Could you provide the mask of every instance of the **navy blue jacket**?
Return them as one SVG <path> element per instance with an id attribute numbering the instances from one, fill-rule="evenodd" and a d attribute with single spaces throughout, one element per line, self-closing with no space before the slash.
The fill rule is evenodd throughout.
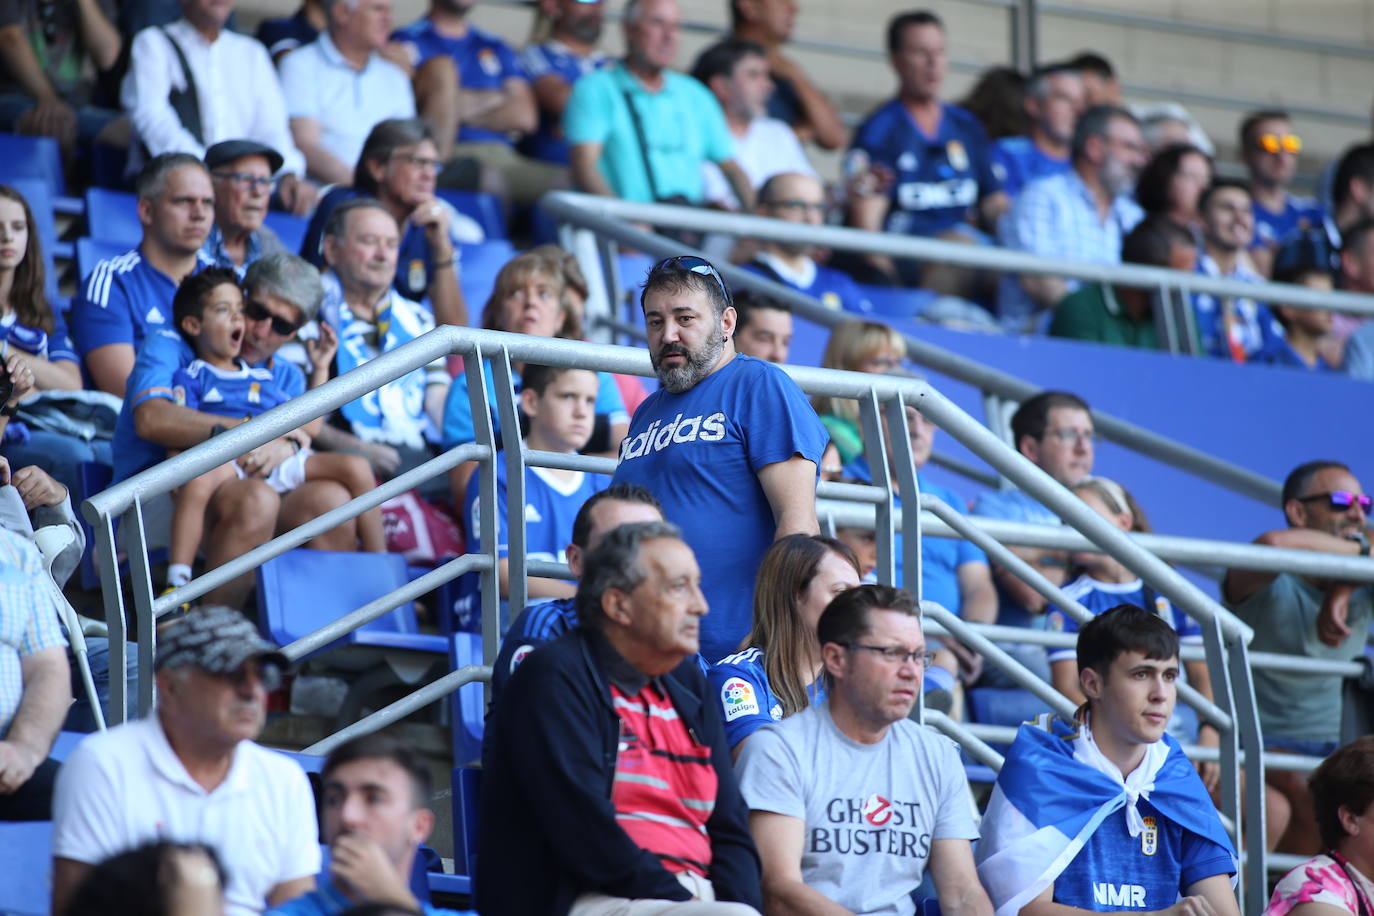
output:
<path id="1" fill-rule="evenodd" d="M 616 897 L 688 900 L 691 896 L 654 854 L 636 845 L 617 823 L 611 796 L 618 748 L 619 721 L 610 696 L 611 679 L 625 687 L 627 663 L 601 634 L 579 628 L 535 650 L 515 671 L 486 722 L 487 745 L 481 787 L 476 885 L 476 909 L 487 916 L 567 913 L 578 894 L 593 890 Z M 718 900 L 744 902 L 761 910 L 760 867 L 718 712 L 703 699 L 709 689 L 694 657 L 659 679 L 686 727 L 711 750 L 719 784 L 714 810 L 706 825 L 713 849 L 709 876 Z"/>

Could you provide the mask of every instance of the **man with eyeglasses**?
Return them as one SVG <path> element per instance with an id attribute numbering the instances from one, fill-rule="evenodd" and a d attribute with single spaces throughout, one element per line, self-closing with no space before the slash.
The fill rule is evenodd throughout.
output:
<path id="1" fill-rule="evenodd" d="M 210 146 L 204 157 L 214 192 L 214 223 L 203 247 L 203 255 L 217 266 L 233 268 L 241 279 L 249 264 L 261 256 L 286 250 L 275 232 L 264 224 L 276 172 L 281 168 L 284 159 L 275 149 L 251 140 L 227 140 Z"/>
<path id="2" fill-rule="evenodd" d="M 198 609 L 165 627 L 159 637 L 155 667 L 158 695 L 157 711 L 147 718 L 122 724 L 83 741 L 60 769 L 54 799 L 53 860 L 53 913 L 61 916 L 75 889 L 92 867 L 119 852 L 154 839 L 208 844 L 231 866 L 225 893 L 226 914 L 248 916 L 311 891 L 321 864 L 312 791 L 304 771 L 288 758 L 254 743 L 265 722 L 267 694 L 280 686 L 289 660 L 237 611 L 219 605 Z"/>
<path id="3" fill-rule="evenodd" d="M 824 664 L 825 699 L 780 722 L 765 725 L 746 742 L 736 767 L 763 869 L 763 892 L 767 912 L 914 914 L 917 908 L 911 897 L 929 867 L 942 913 L 991 915 L 992 907 L 976 875 L 970 842 L 979 836 L 958 749 L 953 742 L 907 719 L 918 696 L 929 659 L 917 604 L 910 592 L 879 585 L 863 585 L 840 593 L 828 605 L 816 625 Z"/>
<path id="4" fill-rule="evenodd" d="M 1366 585 L 1260 570 L 1230 569 L 1222 583 L 1222 596 L 1228 607 L 1255 630 L 1251 651 L 1276 652 L 1324 660 L 1349 661 L 1361 656 L 1374 612 L 1374 592 Z M 1260 534 L 1255 543 L 1278 547 L 1369 558 L 1370 548 L 1366 527 L 1372 501 L 1346 465 L 1326 460 L 1303 463 L 1289 474 L 1282 489 L 1282 508 L 1288 527 Z M 1252 677 L 1267 749 L 1324 757 L 1336 748 L 1342 735 L 1342 677 L 1255 668 Z M 1319 838 L 1304 777 L 1299 772 L 1266 771 L 1266 807 L 1269 834 L 1284 851 L 1307 855 L 1319 849 Z"/>
<path id="5" fill-rule="evenodd" d="M 868 313 L 872 306 L 848 274 L 814 260 L 815 246 L 809 243 L 762 241 L 759 252 L 745 269 L 781 283 L 819 300 L 829 308 Z M 827 201 L 824 187 L 814 174 L 784 172 L 768 179 L 761 187 L 755 212 L 760 215 L 802 225 L 821 226 L 825 221 Z"/>
<path id="6" fill-rule="evenodd" d="M 776 365 L 736 353 L 737 317 L 728 288 L 712 264 L 700 258 L 685 256 L 663 260 L 648 273 L 641 295 L 650 358 L 661 387 L 638 406 L 622 444 L 614 482 L 640 484 L 659 498 L 665 518 L 683 526 L 685 538 L 706 571 L 704 589 L 713 613 L 703 625 L 701 654 L 710 663 L 734 652 L 751 627 L 754 581 L 759 563 L 773 541 L 786 535 L 819 533 L 814 503 L 817 469 L 829 435 L 799 387 Z"/>
<path id="7" fill-rule="evenodd" d="M 1302 149 L 1302 138 L 1294 133 L 1288 112 L 1276 109 L 1266 109 L 1248 113 L 1239 127 L 1239 148 L 1249 176 L 1248 184 L 1252 196 L 1255 233 L 1251 254 L 1261 272 L 1267 275 L 1277 249 L 1282 240 L 1297 230 L 1322 225 L 1323 211 L 1316 198 L 1293 195 L 1289 188 L 1295 174 Z"/>
<path id="8" fill-rule="evenodd" d="M 1071 166 L 1067 171 L 1029 182 L 998 228 L 1002 246 L 1044 257 L 1111 265 L 1119 264 L 1123 239 L 1143 217 L 1143 211 L 1133 198 L 1135 183 L 1149 155 L 1138 120 L 1125 108 L 1103 105 L 1087 109 L 1077 120 L 1070 146 Z M 1002 278 L 998 304 L 1000 319 L 1010 330 L 1035 331 L 1047 311 L 1080 285 L 1079 281 L 1053 276 L 1007 274 Z"/>
<path id="9" fill-rule="evenodd" d="M 253 38 L 224 28 L 236 4 L 222 0 L 180 0 L 183 16 L 165 27 L 147 27 L 134 36 L 130 53 L 130 69 L 121 87 L 121 102 L 149 153 L 184 152 L 203 157 L 208 147 L 223 140 L 249 138 L 281 152 L 285 167 L 279 189 L 282 206 L 297 215 L 306 214 L 314 203 L 317 189 L 305 179 L 306 159 L 291 138 L 283 89 L 264 45 Z"/>

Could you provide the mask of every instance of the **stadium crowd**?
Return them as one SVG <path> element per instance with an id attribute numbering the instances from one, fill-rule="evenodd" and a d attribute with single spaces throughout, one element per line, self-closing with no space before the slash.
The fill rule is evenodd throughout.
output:
<path id="1" fill-rule="evenodd" d="M 1374 293 L 1374 142 L 1345 150 L 1320 201 L 1293 192 L 1302 140 L 1283 110 L 1252 111 L 1237 128 L 1243 181 L 1214 175 L 1214 146 L 1181 107 L 1126 107 L 1110 63 L 1091 52 L 1026 73 L 990 70 L 961 105 L 945 100 L 948 30 L 929 10 L 893 15 L 883 41 L 898 89 L 850 134 L 826 91 L 789 54 L 796 0 L 729 0 L 730 30 L 682 71 L 677 0 L 630 0 L 623 9 L 624 57 L 601 49 L 605 0 L 539 0 L 533 40 L 520 51 L 478 26 L 474 0 L 434 0 L 420 20 L 395 28 L 390 0 L 313 0 L 248 36 L 233 30 L 234 1 L 17 0 L 0 4 L 0 130 L 56 139 L 69 186 L 126 181 L 140 237 L 133 248 L 87 265 L 70 303 L 55 295 L 40 231 L 53 201 L 0 186 L 0 544 L 0 821 L 52 821 L 53 914 L 440 912 L 413 891 L 417 850 L 434 829 L 429 766 L 397 737 L 367 735 L 333 749 L 314 789 L 300 765 L 256 743 L 290 663 L 252 621 L 253 575 L 228 581 L 175 612 L 157 636 L 155 713 L 86 738 L 60 762 L 53 754 L 59 730 L 93 732 L 112 679 L 105 640 L 71 631 L 59 594 L 83 552 L 73 505 L 100 466 L 118 483 L 447 324 L 579 341 L 590 291 L 576 259 L 545 238 L 538 198 L 557 188 L 996 247 L 1072 261 L 1150 265 L 1239 280 Z M 1045 335 L 1155 350 L 1166 346 L 1156 291 L 824 250 L 810 244 L 705 236 L 704 252 L 660 260 L 634 289 L 655 379 L 523 363 L 511 367 L 522 423 L 496 433 L 505 447 L 618 458 L 612 479 L 577 470 L 525 469 L 525 558 L 567 563 L 574 581 L 531 575 L 513 608 L 505 462 L 496 462 L 501 640 L 484 734 L 473 904 L 483 913 L 911 913 L 932 897 L 944 913 L 1042 916 L 1116 909 L 1199 916 L 1236 915 L 1237 850 L 1219 817 L 1219 765 L 1188 762 L 1183 746 L 1218 747 L 1219 729 L 1177 699 L 1181 683 L 1212 700 L 1212 672 L 1179 649 L 1203 644 L 1201 627 L 1117 560 L 1098 553 L 1012 548 L 1077 607 L 1060 606 L 966 540 L 921 537 L 920 594 L 968 622 L 1078 634 L 1076 649 L 1010 641 L 1002 649 L 1079 706 L 1067 720 L 956 638 L 927 636 L 913 593 L 881 583 L 873 531 L 820 532 L 816 480 L 892 484 L 930 462 L 937 427 L 913 406 L 866 445 L 856 401 L 807 397 L 786 373 L 793 316 L 782 302 L 730 288 L 712 262 L 732 261 L 849 315 L 826 344 L 823 367 L 910 378 L 903 340 L 872 303 L 903 290 L 919 320 L 990 333 Z M 141 506 L 165 593 L 479 435 L 466 375 L 458 360 L 424 365 Z M 1267 913 L 1374 912 L 1374 748 L 1342 718 L 1342 679 L 1256 670 L 1255 691 L 1267 749 L 1325 758 L 1313 775 L 1263 771 L 1269 848 L 1316 857 L 1280 881 Z M 1374 323 L 1318 309 L 1194 293 L 1187 350 L 1205 357 L 1374 378 Z M 1252 649 L 1343 661 L 1364 657 L 1374 607 L 1367 585 L 1233 568 L 1222 581 L 1222 603 L 1256 631 Z M 1151 531 L 1128 486 L 1095 473 L 1093 413 L 1080 394 L 1047 390 L 1022 402 L 1010 420 L 1011 447 L 1122 531 Z M 1295 467 L 1282 488 L 1283 523 L 1257 544 L 1369 558 L 1369 497 L 1348 465 L 1323 459 Z M 977 689 L 999 691 L 982 721 L 1020 727 L 981 815 L 958 746 L 912 720 L 917 703 L 963 721 Z M 410 499 L 451 520 L 460 552 L 482 550 L 476 462 L 422 485 Z M 1056 514 L 1017 488 L 962 495 L 918 476 L 918 491 L 970 515 L 1059 526 Z M 325 551 L 396 552 L 391 503 L 318 535 L 305 546 Z M 503 225 L 517 242 L 473 302 L 464 262 Z M 845 151 L 842 181 L 827 186 L 807 156 L 809 147 Z M 35 530 L 57 527 L 70 538 L 56 562 L 33 544 Z"/>

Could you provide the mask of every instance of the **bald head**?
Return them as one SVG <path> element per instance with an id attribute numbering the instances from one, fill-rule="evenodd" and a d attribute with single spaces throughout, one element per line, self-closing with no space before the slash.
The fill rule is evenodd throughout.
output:
<path id="1" fill-rule="evenodd" d="M 769 179 L 761 188 L 756 211 L 761 215 L 791 222 L 818 226 L 824 223 L 826 208 L 826 196 L 823 186 L 815 176 L 798 173 L 781 173 Z M 765 243 L 766 250 L 774 250 L 788 257 L 794 257 L 810 253 L 812 245 L 797 243 Z"/>

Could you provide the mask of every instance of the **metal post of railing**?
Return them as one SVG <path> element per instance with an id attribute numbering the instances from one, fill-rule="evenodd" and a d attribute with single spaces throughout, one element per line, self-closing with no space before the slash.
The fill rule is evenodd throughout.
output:
<path id="1" fill-rule="evenodd" d="M 898 492 L 908 494 L 907 500 L 920 500 L 919 484 L 910 439 L 910 430 L 903 399 L 900 395 L 886 403 L 888 437 L 893 461 L 892 467 Z M 903 586 L 913 594 L 919 603 L 923 597 L 921 536 L 921 512 L 903 513 L 901 525 L 903 536 L 902 558 L 903 562 Z M 887 485 L 886 481 L 874 481 L 880 485 Z"/>
<path id="2" fill-rule="evenodd" d="M 1037 67 L 1038 45 L 1038 13 L 1036 0 L 1014 0 L 1008 8 L 1010 39 L 1010 58 L 1013 67 L 1023 73 L 1030 74 Z"/>
<path id="3" fill-rule="evenodd" d="M 500 621 L 498 526 L 494 511 L 490 511 L 497 503 L 496 442 L 492 419 L 486 397 L 486 372 L 484 348 L 479 344 L 471 356 L 465 358 L 464 363 L 475 441 L 490 448 L 490 457 L 481 461 L 475 473 L 479 475 L 479 537 L 490 566 L 480 573 L 480 595 L 483 663 L 489 667 L 494 665 L 497 653 L 497 637 L 501 630 Z M 490 683 L 485 687 L 485 702 L 491 703 Z"/>
<path id="4" fill-rule="evenodd" d="M 1219 745 L 1220 777 L 1218 789 L 1220 811 L 1235 824 L 1244 824 L 1239 781 L 1240 732 L 1235 714 L 1236 709 L 1229 671 L 1229 662 L 1223 635 L 1217 620 L 1198 622 L 1203 633 L 1206 662 L 1212 684 L 1213 700 L 1232 716 L 1230 726 L 1224 729 L 1219 728 Z M 1239 848 L 1243 839 L 1238 829 L 1234 838 Z"/>
<path id="5" fill-rule="evenodd" d="M 154 599 L 150 564 L 148 555 L 147 538 L 142 509 L 142 500 L 136 498 L 124 516 L 123 523 L 128 534 L 130 573 L 130 584 L 133 595 L 139 660 L 138 707 L 140 717 L 147 717 L 155 703 L 155 693 L 152 673 L 156 644 L 156 621 L 153 607 Z"/>
<path id="6" fill-rule="evenodd" d="M 109 640 L 108 656 L 109 672 L 125 672 L 126 658 L 128 650 L 127 624 L 120 579 L 118 553 L 114 530 L 114 516 L 107 515 L 94 521 L 93 530 L 96 541 L 96 559 L 102 583 L 102 594 Z M 109 708 L 106 712 L 107 725 L 113 726 L 123 723 L 128 716 L 127 678 L 120 676 L 109 677 Z M 140 667 L 139 680 L 147 676 Z"/>
<path id="7" fill-rule="evenodd" d="M 524 454 L 520 423 L 515 401 L 515 383 L 508 350 L 503 346 L 493 361 L 492 370 L 494 390 L 501 429 L 507 481 L 506 493 L 507 563 L 507 605 L 511 618 L 527 604 L 528 585 L 526 571 L 525 493 Z"/>
<path id="8" fill-rule="evenodd" d="M 876 576 L 879 583 L 895 586 L 895 540 L 893 520 L 894 508 L 891 487 L 887 485 L 890 480 L 889 458 L 885 443 L 885 435 L 880 418 L 880 407 L 875 393 L 871 388 L 865 397 L 859 400 L 860 419 L 863 430 L 864 453 L 868 464 L 873 485 L 885 490 L 884 499 L 876 503 L 875 529 L 877 545 L 877 559 Z"/>
<path id="9" fill-rule="evenodd" d="M 1243 780 L 1244 846 L 1249 878 L 1245 886 L 1243 912 L 1261 913 L 1268 902 L 1266 854 L 1267 821 L 1265 803 L 1265 780 L 1262 766 L 1248 766 L 1248 777 Z M 1231 640 L 1228 646 L 1228 668 L 1235 705 L 1235 718 L 1241 742 L 1250 760 L 1263 760 L 1263 739 L 1247 646 L 1243 640 Z"/>

